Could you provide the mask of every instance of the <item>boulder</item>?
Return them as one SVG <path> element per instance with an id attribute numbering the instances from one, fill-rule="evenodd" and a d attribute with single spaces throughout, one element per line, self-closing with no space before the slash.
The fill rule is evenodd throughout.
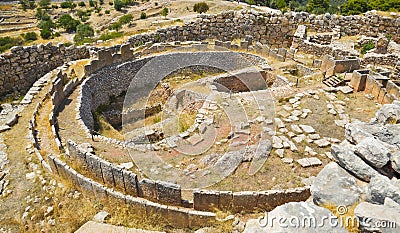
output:
<path id="1" fill-rule="evenodd" d="M 362 202 L 355 208 L 354 212 L 359 221 L 361 232 L 382 232 L 393 233 L 400 232 L 400 208 L 392 208 L 387 206 L 368 203 L 366 202 Z"/>
<path id="2" fill-rule="evenodd" d="M 375 167 L 377 168 L 381 168 L 388 163 L 391 153 L 390 146 L 387 144 L 373 137 L 365 137 L 360 143 L 356 145 L 355 150 L 356 148 L 355 153 L 369 162 Z"/>
<path id="3" fill-rule="evenodd" d="M 397 152 L 392 153 L 391 158 L 390 156 L 391 166 L 396 172 L 400 174 L 400 151 L 395 151 Z"/>
<path id="4" fill-rule="evenodd" d="M 396 202 L 400 204 L 400 184 L 394 181 L 395 180 L 391 180 L 387 177 L 382 175 L 379 175 L 372 177 L 368 187 L 366 198 L 367 201 L 374 204 L 384 204 L 384 202 L 385 198 L 389 198 Z"/>
<path id="5" fill-rule="evenodd" d="M 299 233 L 336 232 L 338 233 L 343 232 L 347 232 L 340 224 L 338 219 L 327 209 L 318 206 L 309 202 L 291 202 L 277 207 L 258 219 L 249 219 L 243 232 L 244 233 L 261 233 L 265 232 L 272 233 L 282 233 L 280 232 L 290 233 L 294 232 Z M 325 219 L 325 224 L 321 224 L 322 219 Z M 329 224 L 328 218 L 330 221 L 335 224 Z"/>
<path id="6" fill-rule="evenodd" d="M 359 157 L 354 153 L 354 149 L 349 146 L 342 144 L 337 145 L 332 145 L 331 150 L 332 155 L 337 161 L 340 166 L 344 168 L 348 171 L 353 174 L 358 178 L 364 181 L 369 182 L 372 177 L 380 174 L 366 163 Z"/>
<path id="7" fill-rule="evenodd" d="M 359 201 L 360 199 L 361 190 L 357 184 L 356 179 L 350 174 L 342 168 L 335 162 L 330 162 L 320 171 L 310 188 L 314 203 L 318 205 L 333 204 L 337 206 L 341 205 L 350 206 Z"/>
<path id="8" fill-rule="evenodd" d="M 377 112 L 375 118 L 373 122 L 376 123 L 391 124 L 395 124 L 400 123 L 400 101 L 395 101 L 391 104 L 387 104 L 383 105 L 381 109 Z"/>

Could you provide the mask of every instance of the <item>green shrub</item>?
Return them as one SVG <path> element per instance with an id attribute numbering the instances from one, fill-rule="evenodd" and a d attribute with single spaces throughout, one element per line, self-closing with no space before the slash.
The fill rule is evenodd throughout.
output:
<path id="1" fill-rule="evenodd" d="M 167 14 L 168 16 L 169 10 L 168 8 L 163 8 L 162 13 L 161 11 L 161 15 L 165 17 L 166 19 Z"/>
<path id="2" fill-rule="evenodd" d="M 75 8 L 76 6 L 76 4 L 72 1 L 74 0 L 66 0 L 66 1 L 61 3 L 60 6 L 61 4 L 61 8 L 66 9 L 66 8 L 70 8 L 71 10 Z"/>
<path id="3" fill-rule="evenodd" d="M 118 21 L 122 24 L 126 24 L 130 23 L 133 19 L 134 18 L 132 14 L 127 14 L 122 16 L 121 16 Z"/>
<path id="4" fill-rule="evenodd" d="M 123 36 L 123 33 L 119 32 L 108 32 L 108 31 L 104 33 L 99 37 L 99 40 L 101 40 L 105 41 L 111 39 L 117 38 Z"/>
<path id="5" fill-rule="evenodd" d="M 120 22 L 116 22 L 116 23 L 111 24 L 109 27 L 110 30 L 114 30 L 118 31 L 122 28 L 122 24 Z"/>
<path id="6" fill-rule="evenodd" d="M 194 4 L 193 9 L 193 11 L 200 13 L 200 14 L 203 13 L 207 12 L 209 9 L 209 8 L 208 4 L 204 2 L 202 2 Z"/>
<path id="7" fill-rule="evenodd" d="M 146 19 L 147 17 L 146 13 L 145 12 L 141 12 L 140 17 L 140 19 Z"/>
<path id="8" fill-rule="evenodd" d="M 40 33 L 40 34 L 43 39 L 47 39 L 51 38 L 52 34 L 51 30 L 46 28 L 45 28 L 41 30 Z"/>
<path id="9" fill-rule="evenodd" d="M 56 9 L 60 8 L 59 7 L 58 5 L 52 5 L 51 8 Z"/>
<path id="10" fill-rule="evenodd" d="M 374 42 L 370 40 L 368 43 L 364 44 L 363 45 L 361 49 L 361 54 L 365 55 L 363 54 L 365 54 L 370 50 L 375 48 Z"/>
<path id="11" fill-rule="evenodd" d="M 110 14 L 110 10 L 105 10 L 105 14 Z"/>
<path id="12" fill-rule="evenodd" d="M 114 0 L 114 7 L 117 11 L 121 11 L 124 6 L 124 2 L 121 0 Z"/>
<path id="13" fill-rule="evenodd" d="M 28 41 L 33 41 L 37 40 L 37 34 L 34 32 L 29 32 L 25 34 L 24 33 L 23 37 L 25 41 L 30 42 Z"/>
<path id="14" fill-rule="evenodd" d="M 62 35 L 58 32 L 55 32 L 54 35 L 54 37 L 58 37 Z"/>
<path id="15" fill-rule="evenodd" d="M 5 50 L 9 49 L 14 46 L 22 45 L 23 42 L 21 38 L 19 37 L 14 38 L 12 37 L 6 36 L 8 37 L 0 37 L 0 52 L 4 52 Z"/>
<path id="16" fill-rule="evenodd" d="M 85 2 L 81 1 L 81 3 L 80 1 L 78 5 L 81 7 L 85 7 L 86 6 Z"/>

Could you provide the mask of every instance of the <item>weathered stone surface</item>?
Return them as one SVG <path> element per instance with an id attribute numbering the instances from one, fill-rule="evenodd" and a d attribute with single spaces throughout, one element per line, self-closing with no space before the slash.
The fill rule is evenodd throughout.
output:
<path id="1" fill-rule="evenodd" d="M 360 223 L 360 229 L 364 232 L 380 232 L 395 233 L 400 231 L 400 208 L 393 208 L 382 205 L 373 204 L 365 202 L 362 202 L 355 208 L 354 212 Z"/>
<path id="2" fill-rule="evenodd" d="M 350 174 L 342 168 L 335 162 L 331 162 L 324 167 L 318 174 L 310 188 L 313 199 L 316 204 L 321 206 L 322 205 L 334 204 L 335 206 L 344 205 L 348 206 L 352 205 L 360 200 L 361 189 L 358 187 L 356 179 Z"/>
<path id="3" fill-rule="evenodd" d="M 314 157 L 309 157 L 311 158 L 306 158 L 298 159 L 297 161 L 302 167 L 306 167 L 322 165 L 322 163 L 318 158 Z"/>
<path id="4" fill-rule="evenodd" d="M 391 152 L 388 144 L 385 143 L 372 137 L 365 137 L 361 142 L 356 145 L 355 149 L 355 153 L 363 158 L 369 162 L 375 167 L 377 168 L 381 168 L 388 163 L 389 159 L 391 156 Z"/>
<path id="5" fill-rule="evenodd" d="M 342 144 L 338 145 L 332 145 L 331 150 L 332 155 L 337 161 L 339 165 L 356 176 L 358 178 L 364 181 L 365 181 L 369 182 L 372 177 L 379 174 L 379 173 L 370 166 L 367 164 L 359 157 L 354 153 L 354 149 L 351 148 Z"/>
<path id="6" fill-rule="evenodd" d="M 156 201 L 157 199 L 157 194 L 156 185 L 155 181 L 145 178 L 138 182 L 138 187 L 139 195 L 140 197 L 144 197 L 146 199 Z"/>
<path id="7" fill-rule="evenodd" d="M 347 232 L 340 224 L 325 224 L 321 224 L 321 219 L 331 218 L 333 222 L 339 221 L 330 211 L 326 209 L 307 202 L 291 202 L 278 207 L 271 211 L 263 219 L 250 219 L 247 223 L 243 233 L 260 233 L 264 232 L 273 233 L 284 232 L 289 233 L 294 232 L 307 233 L 334 232 L 342 233 Z M 282 219 L 279 224 L 278 219 Z M 312 219 L 316 219 L 313 223 Z M 296 220 L 294 222 L 290 219 Z"/>
<path id="8" fill-rule="evenodd" d="M 394 101 L 393 104 L 389 104 L 383 105 L 381 109 L 376 113 L 375 121 L 376 123 L 391 124 L 396 124 L 400 123 L 400 101 Z"/>
<path id="9" fill-rule="evenodd" d="M 400 184 L 390 180 L 389 179 L 388 177 L 382 175 L 379 175 L 372 177 L 368 187 L 366 198 L 367 201 L 376 204 L 383 204 L 386 197 L 390 198 L 394 201 L 400 204 Z"/>
<path id="10" fill-rule="evenodd" d="M 398 173 L 400 174 L 400 151 L 397 151 L 393 153 L 390 158 L 391 163 L 391 167 Z"/>
<path id="11" fill-rule="evenodd" d="M 181 188 L 179 185 L 161 181 L 156 181 L 157 199 L 160 203 L 174 205 L 181 205 L 181 199 L 182 201 L 181 194 Z"/>

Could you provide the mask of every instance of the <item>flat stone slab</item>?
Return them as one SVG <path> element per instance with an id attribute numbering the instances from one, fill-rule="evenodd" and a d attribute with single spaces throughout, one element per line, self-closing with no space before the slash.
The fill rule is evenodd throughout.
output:
<path id="1" fill-rule="evenodd" d="M 326 140 L 328 139 L 322 138 L 324 139 L 315 140 L 314 142 L 317 146 L 318 144 L 318 147 L 326 147 L 330 145 L 330 141 Z"/>
<path id="2" fill-rule="evenodd" d="M 318 158 L 314 157 L 309 157 L 311 158 L 306 158 L 298 159 L 297 162 L 298 163 L 303 167 L 317 166 L 322 165 L 322 163 Z"/>
<path id="3" fill-rule="evenodd" d="M 336 88 L 338 89 L 338 90 L 345 94 L 348 94 L 353 92 L 353 88 L 352 88 L 348 86 L 340 86 Z"/>
<path id="4" fill-rule="evenodd" d="M 308 134 L 312 134 L 315 133 L 315 129 L 311 126 L 307 125 L 299 125 L 302 130 L 306 133 Z"/>
<path id="5" fill-rule="evenodd" d="M 190 137 L 186 139 L 190 144 L 194 146 L 198 144 L 199 143 L 205 139 L 200 135 L 198 134 L 195 134 Z"/>

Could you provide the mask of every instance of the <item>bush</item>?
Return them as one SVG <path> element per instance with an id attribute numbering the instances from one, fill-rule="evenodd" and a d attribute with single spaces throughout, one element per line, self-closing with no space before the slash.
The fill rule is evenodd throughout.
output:
<path id="1" fill-rule="evenodd" d="M 102 5 L 104 4 L 104 0 L 99 0 L 99 4 Z"/>
<path id="2" fill-rule="evenodd" d="M 42 20 L 50 20 L 50 16 L 42 9 L 37 9 L 35 16 L 37 19 Z"/>
<path id="3" fill-rule="evenodd" d="M 110 10 L 105 10 L 105 14 L 110 14 Z"/>
<path id="4" fill-rule="evenodd" d="M 54 37 L 58 37 L 62 35 L 58 32 L 55 32 L 54 35 Z"/>
<path id="5" fill-rule="evenodd" d="M 124 6 L 124 2 L 121 0 L 114 0 L 114 7 L 117 11 L 121 11 Z"/>
<path id="6" fill-rule="evenodd" d="M 97 7 L 97 2 L 92 0 L 89 0 L 89 6 L 92 7 Z"/>
<path id="7" fill-rule="evenodd" d="M 147 16 L 145 12 L 141 12 L 140 19 L 146 19 L 147 17 Z"/>
<path id="8" fill-rule="evenodd" d="M 120 17 L 118 21 L 122 24 L 126 24 L 130 23 L 133 19 L 134 18 L 132 14 L 125 14 L 127 15 L 122 15 L 124 16 Z"/>
<path id="9" fill-rule="evenodd" d="M 54 23 L 50 20 L 43 20 L 38 24 L 38 28 L 43 29 L 50 29 L 55 27 Z"/>
<path id="10" fill-rule="evenodd" d="M 363 13 L 371 9 L 366 0 L 348 0 L 341 8 L 341 13 L 344 15 L 355 15 Z"/>
<path id="11" fill-rule="evenodd" d="M 375 46 L 373 42 L 374 41 L 369 41 L 368 43 L 364 44 L 363 45 L 361 49 L 361 54 L 365 55 L 363 54 L 365 54 L 370 50 L 375 48 Z"/>
<path id="12" fill-rule="evenodd" d="M 119 32 L 106 32 L 102 34 L 99 38 L 99 40 L 101 40 L 105 41 L 111 39 L 117 38 L 123 36 L 123 33 Z"/>
<path id="13" fill-rule="evenodd" d="M 52 35 L 52 33 L 50 29 L 45 28 L 44 30 L 43 28 L 40 32 L 41 37 L 44 39 L 49 39 Z"/>
<path id="14" fill-rule="evenodd" d="M 60 6 L 61 4 L 61 8 L 66 9 L 66 8 L 70 8 L 71 10 L 75 8 L 76 6 L 76 4 L 72 1 L 74 0 L 66 0 L 66 1 L 61 3 Z"/>
<path id="15" fill-rule="evenodd" d="M 85 2 L 81 1 L 78 5 L 81 7 L 85 7 L 86 6 Z"/>
<path id="16" fill-rule="evenodd" d="M 40 0 L 39 2 L 39 6 L 43 8 L 48 9 L 50 5 L 51 1 L 49 0 Z"/>
<path id="17" fill-rule="evenodd" d="M 52 5 L 51 7 L 54 9 L 58 9 L 59 8 L 58 5 Z"/>
<path id="18" fill-rule="evenodd" d="M 114 30 L 118 31 L 122 28 L 122 24 L 120 22 L 116 22 L 116 23 L 111 24 L 109 27 L 110 30 Z"/>
<path id="19" fill-rule="evenodd" d="M 3 52 L 10 48 L 14 46 L 21 45 L 22 45 L 23 42 L 21 38 L 20 37 L 14 38 L 8 36 L 6 37 L 0 37 L 0 52 Z"/>
<path id="20" fill-rule="evenodd" d="M 208 4 L 204 2 L 202 2 L 194 4 L 193 9 L 193 11 L 200 13 L 200 14 L 203 13 L 207 12 L 209 9 L 209 8 Z"/>
<path id="21" fill-rule="evenodd" d="M 109 2 L 109 5 L 112 6 L 113 4 L 113 2 Z"/>
<path id="22" fill-rule="evenodd" d="M 37 40 L 37 34 L 34 32 L 29 32 L 25 34 L 24 34 L 23 38 L 25 39 L 23 40 L 30 42 L 28 41 L 33 41 Z"/>
<path id="23" fill-rule="evenodd" d="M 73 19 L 71 15 L 67 14 L 63 14 L 57 21 L 57 23 L 58 27 L 62 27 L 63 28 L 69 33 L 76 31 L 77 26 L 81 23 L 79 22 L 81 21 Z"/>

